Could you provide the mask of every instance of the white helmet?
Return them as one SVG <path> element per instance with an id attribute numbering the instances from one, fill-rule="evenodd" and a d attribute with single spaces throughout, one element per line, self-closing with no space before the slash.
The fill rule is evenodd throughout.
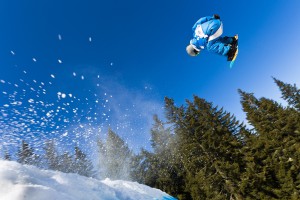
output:
<path id="1" fill-rule="evenodd" d="M 189 44 L 186 48 L 187 53 L 191 56 L 197 56 L 200 52 L 200 50 L 195 48 L 195 46 L 191 44 Z"/>

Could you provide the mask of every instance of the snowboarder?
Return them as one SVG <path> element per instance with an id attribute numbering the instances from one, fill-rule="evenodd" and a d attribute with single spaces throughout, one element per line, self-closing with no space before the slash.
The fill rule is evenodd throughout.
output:
<path id="1" fill-rule="evenodd" d="M 233 37 L 221 37 L 223 30 L 223 25 L 220 19 L 220 15 L 215 14 L 215 15 L 200 18 L 194 25 L 192 28 L 193 32 L 193 37 L 190 41 L 190 44 L 186 48 L 187 53 L 191 56 L 197 56 L 200 52 L 202 50 L 206 49 L 211 52 L 214 52 L 221 55 L 226 56 L 228 61 L 232 61 L 235 58 L 238 51 L 237 42 L 238 44 L 238 36 L 236 35 Z"/>

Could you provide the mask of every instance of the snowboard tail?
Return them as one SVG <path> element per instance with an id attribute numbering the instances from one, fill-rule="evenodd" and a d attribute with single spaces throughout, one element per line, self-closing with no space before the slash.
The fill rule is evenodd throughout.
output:
<path id="1" fill-rule="evenodd" d="M 238 35 L 233 36 L 235 37 L 237 41 L 236 42 L 236 51 L 234 55 L 232 60 L 230 62 L 230 68 L 232 68 L 235 61 L 237 57 L 238 53 Z"/>

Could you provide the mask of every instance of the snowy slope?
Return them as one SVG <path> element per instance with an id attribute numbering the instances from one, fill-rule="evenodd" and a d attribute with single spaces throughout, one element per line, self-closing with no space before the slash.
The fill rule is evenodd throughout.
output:
<path id="1" fill-rule="evenodd" d="M 176 199 L 163 192 L 135 182 L 121 181 L 113 181 L 109 179 L 106 179 L 102 181 L 77 175 L 78 174 L 67 174 L 59 172 L 46 170 L 41 170 L 32 166 L 24 166 L 16 162 L 0 160 L 0 199 L 3 200 L 173 200 Z"/>

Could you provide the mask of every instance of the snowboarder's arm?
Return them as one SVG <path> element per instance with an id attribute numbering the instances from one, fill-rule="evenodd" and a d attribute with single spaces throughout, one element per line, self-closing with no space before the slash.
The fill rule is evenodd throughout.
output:
<path id="1" fill-rule="evenodd" d="M 191 44 L 198 50 L 204 49 L 206 45 L 207 40 L 205 39 L 207 38 L 202 38 L 196 37 L 198 38 L 194 38 L 190 40 L 190 44 Z"/>
<path id="2" fill-rule="evenodd" d="M 212 19 L 214 17 L 208 16 L 207 17 L 203 17 L 198 20 L 194 25 L 192 29 L 194 31 L 196 29 L 197 25 L 202 24 Z"/>
<path id="3" fill-rule="evenodd" d="M 207 17 L 203 17 L 199 19 L 196 23 L 198 24 L 202 24 L 212 19 L 214 17 L 208 16 Z"/>

